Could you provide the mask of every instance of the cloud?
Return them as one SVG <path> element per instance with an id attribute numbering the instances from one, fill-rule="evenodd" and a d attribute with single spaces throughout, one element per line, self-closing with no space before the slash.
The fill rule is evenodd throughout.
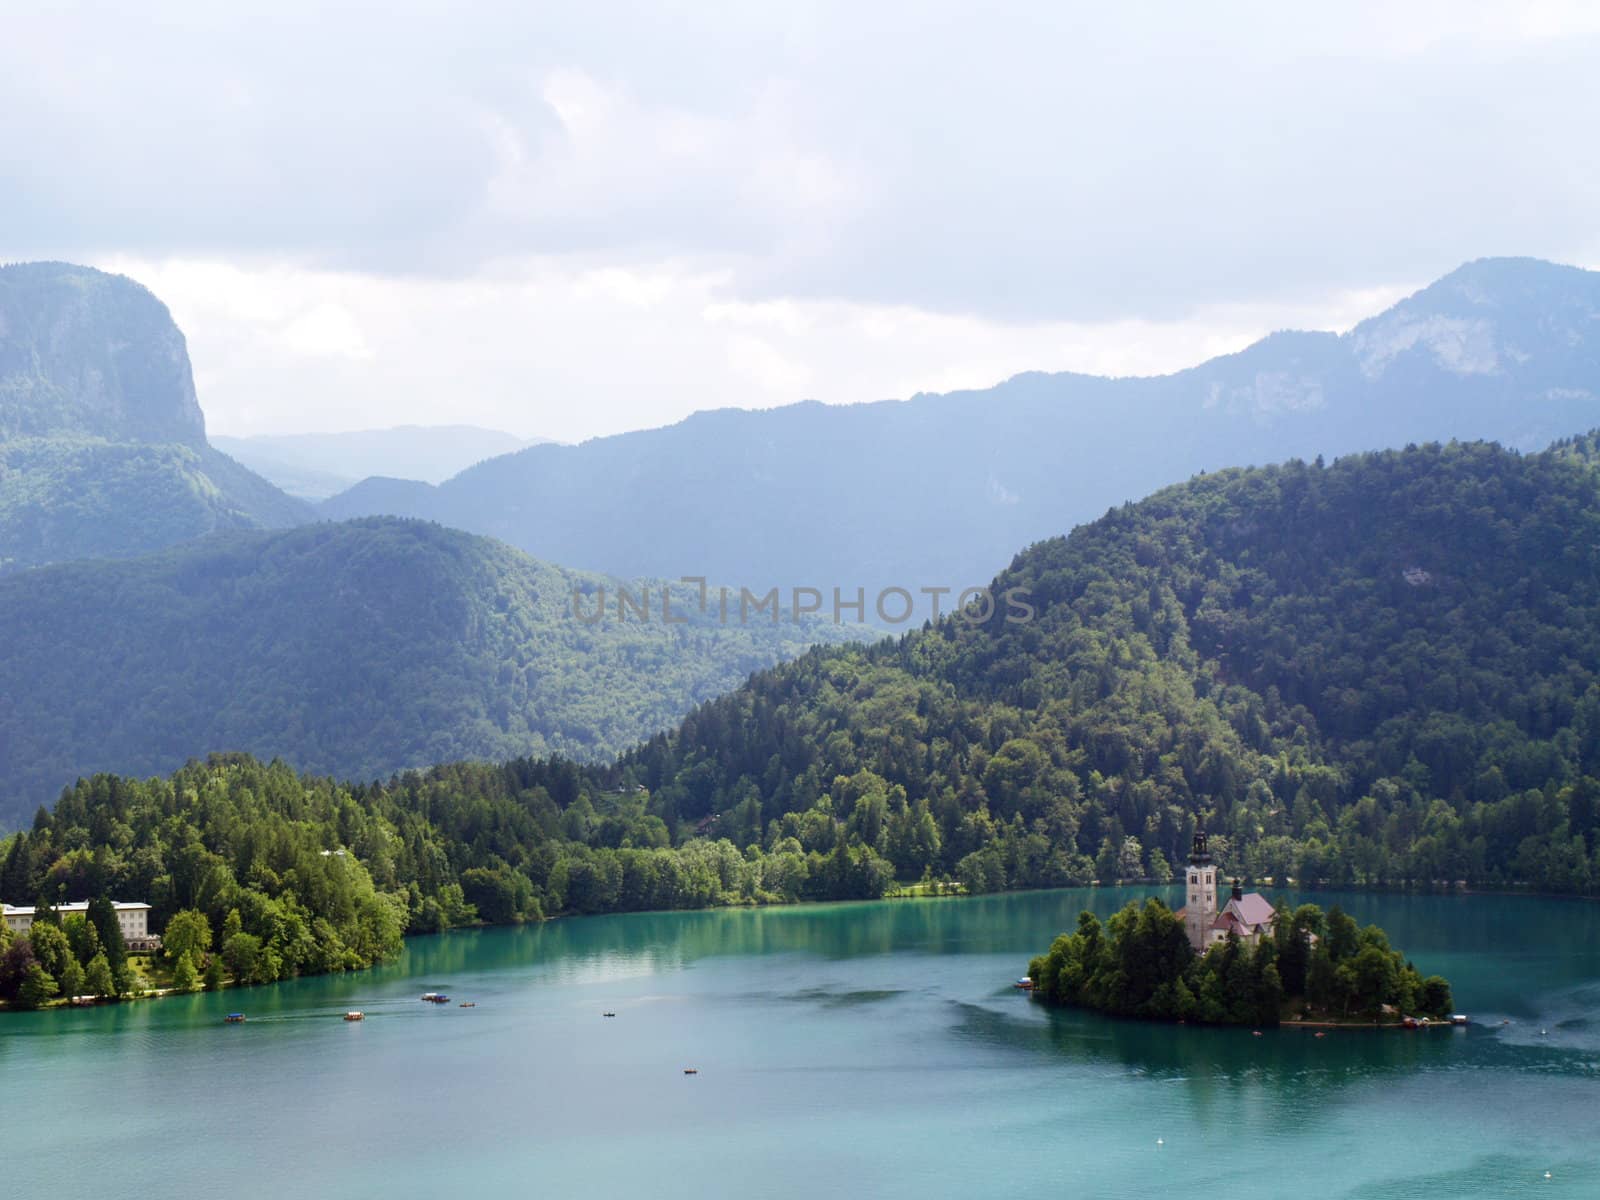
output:
<path id="1" fill-rule="evenodd" d="M 1176 317 L 1202 304 L 1305 298 L 1400 277 L 1429 278 L 1479 254 L 1519 252 L 1571 260 L 1600 255 L 1591 216 L 1600 202 L 1600 165 L 1579 153 L 1600 115 L 1592 74 L 1600 16 L 1586 4 L 1351 4 L 1298 12 L 1267 4 L 1102 7 L 946 4 L 648 7 L 400 4 L 379 10 L 287 3 L 256 9 L 187 5 L 51 7 L 11 16 L 0 52 L 0 112 L 17 114 L 0 143 L 0 220 L 10 257 L 56 252 L 196 259 L 267 255 L 320 269 L 447 279 L 473 277 L 505 260 L 574 254 L 628 265 L 670 259 L 725 273 L 740 300 L 792 297 L 879 303 L 1016 320 Z"/>
<path id="2" fill-rule="evenodd" d="M 1143 373 L 1178 368 L 1282 326 L 1340 327 L 1470 258 L 1511 252 L 1586 263 L 1600 260 L 1600 162 L 1582 152 L 1600 118 L 1592 67 L 1600 41 L 1600 8 L 1583 3 L 1356 3 L 1307 9 L 1268 3 L 1098 6 L 827 1 L 807 6 L 465 3 L 208 5 L 153 2 L 142 6 L 50 5 L 10 14 L 0 54 L 0 258 L 59 257 L 124 267 L 167 299 L 185 327 L 214 429 L 238 432 L 463 418 L 566 439 L 659 423 L 707 406 L 862 400 L 989 383 L 1028 368 Z"/>
<path id="3" fill-rule="evenodd" d="M 665 423 L 709 407 L 772 407 L 806 397 L 845 404 L 988 385 L 1026 368 L 1129 374 L 1169 371 L 1237 349 L 1279 325 L 1344 328 L 1409 291 L 1399 287 L 1337 295 L 1315 306 L 1211 305 L 1180 321 L 1002 321 L 896 305 L 813 299 L 746 301 L 734 295 L 728 274 L 670 260 L 631 268 L 566 255 L 525 259 L 467 279 L 387 278 L 354 271 L 181 259 L 106 258 L 95 264 L 139 279 L 166 301 L 187 337 L 210 430 L 235 434 L 456 421 L 571 441 Z"/>

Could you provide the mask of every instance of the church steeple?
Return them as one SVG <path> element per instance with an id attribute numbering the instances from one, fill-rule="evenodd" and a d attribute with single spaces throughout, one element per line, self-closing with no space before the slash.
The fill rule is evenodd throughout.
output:
<path id="1" fill-rule="evenodd" d="M 1217 912 L 1216 869 L 1208 848 L 1206 833 L 1202 822 L 1196 827 L 1186 875 L 1187 904 L 1184 913 L 1186 930 L 1192 947 L 1197 953 L 1203 952 L 1207 946 L 1211 928 Z"/>

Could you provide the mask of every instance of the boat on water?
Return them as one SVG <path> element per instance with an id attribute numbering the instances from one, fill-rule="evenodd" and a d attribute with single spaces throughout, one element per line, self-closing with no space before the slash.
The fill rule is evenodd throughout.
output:
<path id="1" fill-rule="evenodd" d="M 421 995 L 422 1001 L 438 1004 L 445 1004 L 449 1002 L 450 998 L 447 994 L 434 992 L 428 992 Z"/>
<path id="2" fill-rule="evenodd" d="M 1463 1014 L 1452 1014 L 1449 1019 L 1452 1026 L 1465 1026 L 1469 1024 L 1469 1019 L 1467 1015 Z"/>
<path id="3" fill-rule="evenodd" d="M 1015 989 L 1029 991 L 1033 990 L 1035 986 L 1034 981 L 1029 977 L 1024 977 L 1015 981 L 1012 985 Z"/>
<path id="4" fill-rule="evenodd" d="M 684 1075 L 698 1075 L 698 1070 L 694 1068 L 686 1068 L 682 1071 Z"/>
<path id="5" fill-rule="evenodd" d="M 465 1008 L 472 1008 L 476 1007 L 475 1002 L 461 1002 L 459 1006 Z"/>
<path id="6" fill-rule="evenodd" d="M 243 1013 L 230 1013 L 225 1016 L 225 1023 L 243 1023 L 247 1020 Z"/>
<path id="7" fill-rule="evenodd" d="M 343 1019 L 348 1022 L 356 1022 L 364 1020 L 364 1012 L 357 1010 L 351 1010 L 344 1014 Z"/>

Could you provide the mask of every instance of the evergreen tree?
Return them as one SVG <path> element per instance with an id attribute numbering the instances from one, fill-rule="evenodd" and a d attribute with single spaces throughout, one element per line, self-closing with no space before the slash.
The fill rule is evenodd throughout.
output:
<path id="1" fill-rule="evenodd" d="M 127 949 L 115 908 L 111 900 L 102 894 L 89 901 L 87 917 L 90 924 L 94 925 L 100 944 L 114 975 L 119 975 L 125 971 L 127 962 Z"/>

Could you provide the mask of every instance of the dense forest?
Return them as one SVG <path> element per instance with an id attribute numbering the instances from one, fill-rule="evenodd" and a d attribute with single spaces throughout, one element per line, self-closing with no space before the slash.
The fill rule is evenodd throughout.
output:
<path id="1" fill-rule="evenodd" d="M 1449 982 L 1439 976 L 1422 977 L 1376 926 L 1361 928 L 1337 906 L 1326 913 L 1311 903 L 1280 915 L 1272 934 L 1248 946 L 1234 933 L 1202 956 L 1193 952 L 1182 920 L 1157 898 L 1149 898 L 1142 906 L 1132 901 L 1103 925 L 1091 911 L 1081 913 L 1075 932 L 1062 935 L 1028 968 L 1034 995 L 1050 1003 L 1148 1019 L 1223 1024 L 1277 1025 L 1281 1019 L 1398 1021 L 1404 1015 L 1447 1018 L 1453 1005 Z"/>
<path id="2" fill-rule="evenodd" d="M 174 444 L 114 443 L 90 437 L 0 440 L 0 573 L 59 561 L 83 558 L 125 558 L 220 531 L 292 525 L 310 515 L 304 508 L 216 450 Z"/>
<path id="3" fill-rule="evenodd" d="M 0 895 L 10 903 L 52 904 L 87 897 L 137 898 L 152 904 L 151 929 L 164 930 L 174 970 L 186 951 L 191 984 L 218 958 L 230 977 L 251 983 L 365 966 L 397 952 L 401 936 L 481 922 L 513 923 L 561 914 L 880 896 L 894 882 L 893 866 L 873 851 L 840 835 L 828 851 L 805 851 L 791 839 L 742 851 L 727 839 L 693 838 L 679 843 L 636 785 L 611 793 L 594 791 L 579 766 L 560 760 L 444 766 L 372 784 L 340 785 L 238 754 L 188 764 L 171 777 L 141 781 L 104 775 L 81 781 L 24 831 L 0 843 Z M 78 993 L 83 975 L 64 980 L 66 958 L 43 947 L 55 935 L 39 926 L 0 948 L 0 999 L 17 1001 L 35 963 L 43 963 L 27 1001 Z M 124 960 L 112 952 L 115 987 L 93 989 L 107 995 L 126 990 Z M 82 941 L 85 971 L 102 946 Z M 173 920 L 192 932 L 175 943 Z"/>
<path id="4" fill-rule="evenodd" d="M 678 624 L 662 620 L 660 585 L 631 584 L 629 595 L 639 601 L 649 586 L 649 614 L 619 619 L 616 582 L 542 564 L 505 545 L 422 522 L 372 519 L 281 531 L 229 533 L 131 561 L 62 564 L 0 578 L 0 626 L 9 632 L 0 664 L 0 828 L 13 827 L 77 776 L 112 770 L 138 775 L 174 770 L 197 752 L 240 750 L 285 759 L 306 770 L 362 779 L 460 758 L 503 759 L 526 753 L 608 758 L 680 719 L 694 704 L 734 688 L 754 672 L 821 640 L 852 632 L 829 622 L 719 621 L 714 605 L 700 613 L 697 589 L 678 586 L 670 610 Z M 607 618 L 593 621 L 605 588 Z"/>
<path id="5" fill-rule="evenodd" d="M 624 758 L 671 828 L 704 823 L 742 844 L 794 836 L 809 850 L 826 844 L 834 820 L 891 860 L 902 877 L 953 872 L 973 891 L 1168 876 L 1202 812 L 1231 872 L 1328 884 L 1523 883 L 1551 891 L 1593 892 L 1600 873 L 1600 482 L 1589 437 L 1529 456 L 1474 442 L 1203 475 L 1020 554 L 995 588 L 1027 587 L 1037 615 L 1030 623 L 954 619 L 871 647 L 821 650 L 762 674 Z"/>

